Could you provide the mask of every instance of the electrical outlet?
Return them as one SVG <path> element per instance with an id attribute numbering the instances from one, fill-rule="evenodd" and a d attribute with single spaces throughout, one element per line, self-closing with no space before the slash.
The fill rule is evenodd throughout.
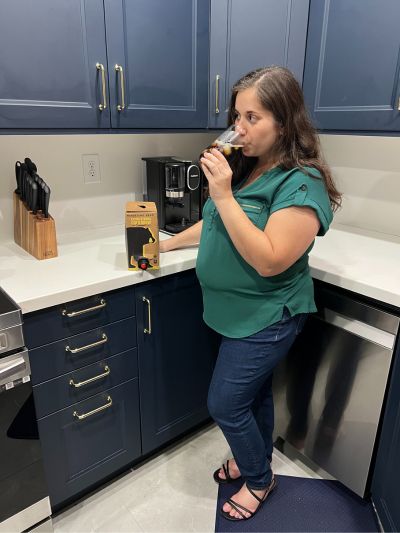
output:
<path id="1" fill-rule="evenodd" d="M 100 162 L 98 154 L 82 154 L 83 172 L 84 182 L 85 184 L 94 183 L 101 183 L 100 168 Z"/>

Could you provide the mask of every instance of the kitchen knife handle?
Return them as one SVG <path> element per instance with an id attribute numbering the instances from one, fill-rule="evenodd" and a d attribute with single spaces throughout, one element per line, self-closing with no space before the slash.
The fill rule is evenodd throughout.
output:
<path id="1" fill-rule="evenodd" d="M 27 173 L 26 176 L 26 183 L 25 200 L 29 210 L 31 211 L 32 209 L 32 184 L 33 180 L 29 173 Z"/>
<path id="2" fill-rule="evenodd" d="M 31 206 L 30 206 L 34 214 L 36 214 L 37 209 L 38 193 L 38 184 L 35 182 L 37 181 L 32 181 L 31 186 Z"/>
<path id="3" fill-rule="evenodd" d="M 24 161 L 26 165 L 28 171 L 32 176 L 32 178 L 37 171 L 37 167 L 35 163 L 29 158 L 25 158 Z"/>
<path id="4" fill-rule="evenodd" d="M 116 64 L 115 67 L 115 71 L 120 73 L 120 77 L 121 97 L 121 103 L 117 105 L 117 110 L 120 112 L 124 110 L 125 108 L 125 87 L 124 78 L 123 67 L 120 65 Z"/>
<path id="5" fill-rule="evenodd" d="M 49 208 L 50 192 L 50 188 L 45 184 L 43 188 L 43 213 L 45 218 L 48 218 L 49 214 L 48 210 Z"/>
<path id="6" fill-rule="evenodd" d="M 44 189 L 45 183 L 43 179 L 37 174 L 35 172 L 35 174 L 34 178 L 37 184 L 38 188 L 38 192 L 37 209 L 43 211 L 44 207 Z"/>
<path id="7" fill-rule="evenodd" d="M 100 103 L 98 107 L 100 111 L 106 110 L 107 106 L 106 93 L 106 89 L 105 70 L 103 64 L 97 62 L 96 66 L 97 70 L 101 72 L 102 85 L 102 89 L 103 103 Z"/>
<path id="8" fill-rule="evenodd" d="M 24 201 L 28 200 L 27 199 L 27 182 L 28 172 L 25 163 L 21 163 L 20 177 L 21 181 L 21 199 Z"/>
<path id="9" fill-rule="evenodd" d="M 16 180 L 17 184 L 17 188 L 15 192 L 20 195 L 21 195 L 21 172 L 22 170 L 20 161 L 16 161 L 15 166 Z"/>

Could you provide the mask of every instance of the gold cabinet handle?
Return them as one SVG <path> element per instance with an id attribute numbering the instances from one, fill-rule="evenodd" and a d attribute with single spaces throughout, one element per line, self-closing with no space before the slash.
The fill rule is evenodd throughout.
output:
<path id="1" fill-rule="evenodd" d="M 96 63 L 96 69 L 101 72 L 102 85 L 102 89 L 103 103 L 100 103 L 98 107 L 100 111 L 106 110 L 107 106 L 106 93 L 106 89 L 105 70 L 103 64 L 99 63 Z"/>
<path id="2" fill-rule="evenodd" d="M 104 299 L 100 299 L 100 304 L 92 307 L 81 310 L 68 313 L 65 307 L 62 311 L 62 315 L 67 317 L 70 318 L 81 315 L 82 314 L 95 311 L 100 309 L 106 307 L 106 302 Z"/>
<path id="3" fill-rule="evenodd" d="M 117 105 L 117 110 L 120 112 L 124 110 L 125 108 L 125 89 L 124 76 L 123 67 L 120 65 L 116 64 L 115 67 L 115 71 L 120 73 L 120 77 L 121 97 L 121 103 Z"/>
<path id="4" fill-rule="evenodd" d="M 220 75 L 217 74 L 216 76 L 215 85 L 215 113 L 218 114 L 220 113 L 219 104 L 219 87 Z"/>
<path id="5" fill-rule="evenodd" d="M 82 420 L 91 416 L 112 406 L 112 399 L 109 395 L 107 398 L 107 403 L 93 410 L 86 413 L 80 414 L 76 411 L 73 412 L 73 416 L 77 419 Z"/>
<path id="6" fill-rule="evenodd" d="M 108 341 L 108 337 L 103 332 L 101 340 L 95 342 L 81 347 L 75 348 L 70 348 L 70 346 L 66 346 L 65 351 L 74 354 L 81 352 L 85 350 L 93 348 L 101 345 L 106 343 Z"/>
<path id="7" fill-rule="evenodd" d="M 103 373 L 93 377 L 81 382 L 75 383 L 73 379 L 70 379 L 69 384 L 71 386 L 75 388 L 79 388 L 86 385 L 103 378 L 107 377 L 110 373 L 110 369 L 107 365 L 104 367 L 104 371 Z"/>
<path id="8" fill-rule="evenodd" d="M 147 303 L 148 309 L 148 328 L 145 328 L 143 332 L 150 335 L 152 333 L 151 316 L 151 304 L 150 300 L 143 296 L 142 300 Z"/>

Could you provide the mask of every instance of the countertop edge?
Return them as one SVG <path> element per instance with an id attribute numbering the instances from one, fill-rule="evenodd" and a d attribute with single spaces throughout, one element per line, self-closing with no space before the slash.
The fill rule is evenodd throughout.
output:
<path id="1" fill-rule="evenodd" d="M 196 264 L 196 259 L 189 259 L 176 263 L 163 266 L 158 270 L 152 271 L 129 271 L 117 278 L 107 279 L 90 284 L 73 287 L 69 289 L 17 302 L 21 309 L 24 315 L 32 312 L 39 311 L 46 308 L 91 296 L 96 294 L 147 282 L 162 277 L 185 271 L 194 268 Z"/>
<path id="2" fill-rule="evenodd" d="M 123 275 L 118 278 L 104 280 L 88 285 L 84 285 L 59 292 L 19 302 L 23 314 L 26 314 L 71 301 L 101 293 L 142 283 L 195 268 L 197 259 L 193 258 L 176 263 L 163 266 L 157 271 L 136 272 L 128 271 Z M 310 273 L 313 278 L 333 285 L 396 307 L 400 308 L 400 296 L 376 287 L 366 285 L 351 279 L 344 278 L 343 276 L 327 272 L 314 267 L 310 263 Z"/>

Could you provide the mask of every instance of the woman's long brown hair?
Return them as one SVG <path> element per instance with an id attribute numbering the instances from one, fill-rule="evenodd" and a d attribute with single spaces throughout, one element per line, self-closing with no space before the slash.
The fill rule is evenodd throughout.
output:
<path id="1" fill-rule="evenodd" d="M 235 109 L 236 96 L 239 92 L 251 87 L 255 88 L 260 101 L 264 108 L 271 112 L 277 122 L 283 128 L 283 132 L 273 149 L 280 166 L 287 171 L 296 167 L 301 169 L 308 174 L 304 167 L 316 168 L 320 173 L 325 183 L 333 211 L 341 206 L 341 194 L 336 187 L 331 172 L 322 155 L 318 135 L 309 117 L 304 101 L 303 93 L 297 81 L 289 70 L 282 67 L 273 66 L 254 70 L 243 77 L 233 86 L 229 112 L 228 125 L 234 123 L 236 114 Z M 252 157 L 246 157 L 240 151 L 234 152 L 228 160 L 233 170 L 233 184 L 244 178 L 254 167 L 257 159 Z"/>

